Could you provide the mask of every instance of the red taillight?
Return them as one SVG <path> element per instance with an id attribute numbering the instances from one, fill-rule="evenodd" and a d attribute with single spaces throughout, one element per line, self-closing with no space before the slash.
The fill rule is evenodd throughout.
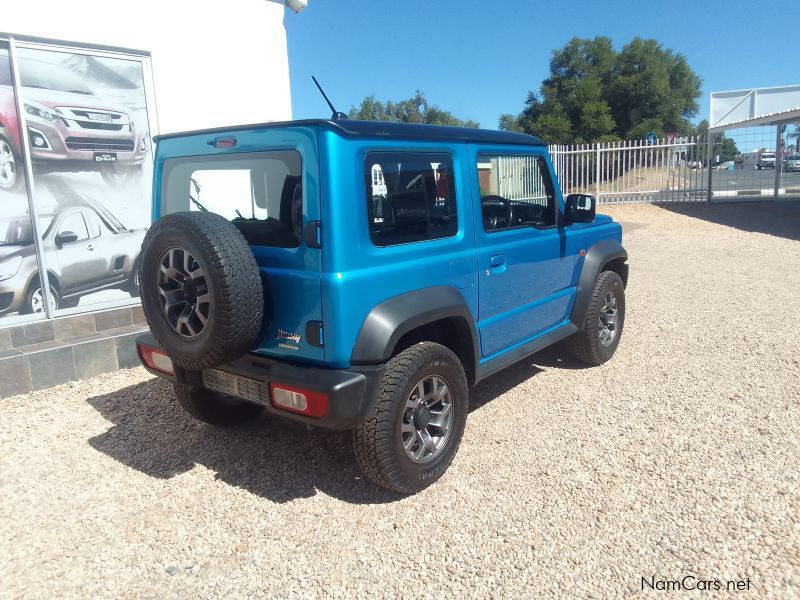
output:
<path id="1" fill-rule="evenodd" d="M 172 362 L 168 355 L 162 351 L 153 347 L 141 344 L 137 344 L 137 348 L 140 359 L 145 365 L 157 371 L 170 375 L 174 375 L 174 370 Z"/>
<path id="2" fill-rule="evenodd" d="M 237 143 L 237 139 L 234 137 L 230 138 L 222 138 L 214 140 L 214 146 L 217 148 L 231 148 L 236 147 Z"/>
<path id="3" fill-rule="evenodd" d="M 320 418 L 328 413 L 328 398 L 326 394 L 320 392 L 308 390 L 282 384 L 270 383 L 270 392 L 272 405 L 278 409 L 297 413 L 316 418 Z"/>

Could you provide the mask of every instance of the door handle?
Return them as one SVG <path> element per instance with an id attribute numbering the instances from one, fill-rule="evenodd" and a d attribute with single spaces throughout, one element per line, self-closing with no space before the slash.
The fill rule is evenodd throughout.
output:
<path id="1" fill-rule="evenodd" d="M 505 265 L 506 259 L 505 255 L 496 255 L 491 257 L 490 262 L 490 267 L 495 268 Z"/>
<path id="2" fill-rule="evenodd" d="M 505 255 L 495 255 L 490 258 L 490 269 L 486 269 L 486 275 L 488 276 L 492 274 L 500 274 L 506 271 L 506 259 Z"/>

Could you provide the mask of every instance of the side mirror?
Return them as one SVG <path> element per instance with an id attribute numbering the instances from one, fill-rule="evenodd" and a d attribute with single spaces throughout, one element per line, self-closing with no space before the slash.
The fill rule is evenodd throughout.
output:
<path id="1" fill-rule="evenodd" d="M 78 241 L 78 235 L 71 231 L 63 231 L 56 236 L 55 239 L 56 244 L 60 246 L 66 244 L 74 243 Z"/>
<path id="2" fill-rule="evenodd" d="M 596 212 L 596 201 L 593 195 L 586 194 L 571 194 L 567 196 L 565 218 L 567 224 L 578 223 L 589 223 L 594 221 Z"/>

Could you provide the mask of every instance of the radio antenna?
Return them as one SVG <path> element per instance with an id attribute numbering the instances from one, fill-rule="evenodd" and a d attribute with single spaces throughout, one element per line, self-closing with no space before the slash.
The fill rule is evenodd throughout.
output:
<path id="1" fill-rule="evenodd" d="M 332 112 L 331 119 L 334 120 L 347 119 L 347 115 L 341 112 L 337 111 L 331 102 L 323 89 L 319 83 L 315 76 L 312 75 L 312 79 L 330 108 Z"/>

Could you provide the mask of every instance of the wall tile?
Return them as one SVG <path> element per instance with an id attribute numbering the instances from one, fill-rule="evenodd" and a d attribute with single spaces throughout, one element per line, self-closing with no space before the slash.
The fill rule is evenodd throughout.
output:
<path id="1" fill-rule="evenodd" d="M 142 365 L 138 356 L 135 341 L 139 334 L 138 333 L 128 335 L 115 338 L 116 346 L 117 361 L 120 368 L 132 368 Z"/>
<path id="2" fill-rule="evenodd" d="M 94 315 L 87 314 L 73 316 L 54 320 L 53 323 L 55 338 L 58 340 L 94 333 L 95 331 L 95 322 Z"/>
<path id="3" fill-rule="evenodd" d="M 53 325 L 51 321 L 45 321 L 43 322 L 32 323 L 10 328 L 11 341 L 14 348 L 55 340 Z"/>
<path id="4" fill-rule="evenodd" d="M 28 356 L 33 389 L 42 389 L 50 387 L 76 379 L 75 364 L 72 347 L 64 347 L 35 353 Z"/>
<path id="5" fill-rule="evenodd" d="M 96 325 L 96 329 L 98 332 L 132 325 L 131 308 L 124 308 L 95 313 L 94 317 Z"/>
<path id="6" fill-rule="evenodd" d="M 131 307 L 132 320 L 133 324 L 137 325 L 144 324 L 148 324 L 141 305 Z"/>
<path id="7" fill-rule="evenodd" d="M 14 356 L 16 357 L 7 358 L 0 360 L 0 397 L 5 397 L 30 392 L 32 388 L 31 373 L 27 356 Z"/>
<path id="8" fill-rule="evenodd" d="M 13 347 L 12 343 L 9 329 L 2 329 L 0 332 L 0 352 L 10 351 Z"/>
<path id="9" fill-rule="evenodd" d="M 84 343 L 73 346 L 73 350 L 75 362 L 75 369 L 78 380 L 107 372 L 113 371 L 117 369 L 117 357 L 114 339 L 109 338 L 92 342 Z"/>

